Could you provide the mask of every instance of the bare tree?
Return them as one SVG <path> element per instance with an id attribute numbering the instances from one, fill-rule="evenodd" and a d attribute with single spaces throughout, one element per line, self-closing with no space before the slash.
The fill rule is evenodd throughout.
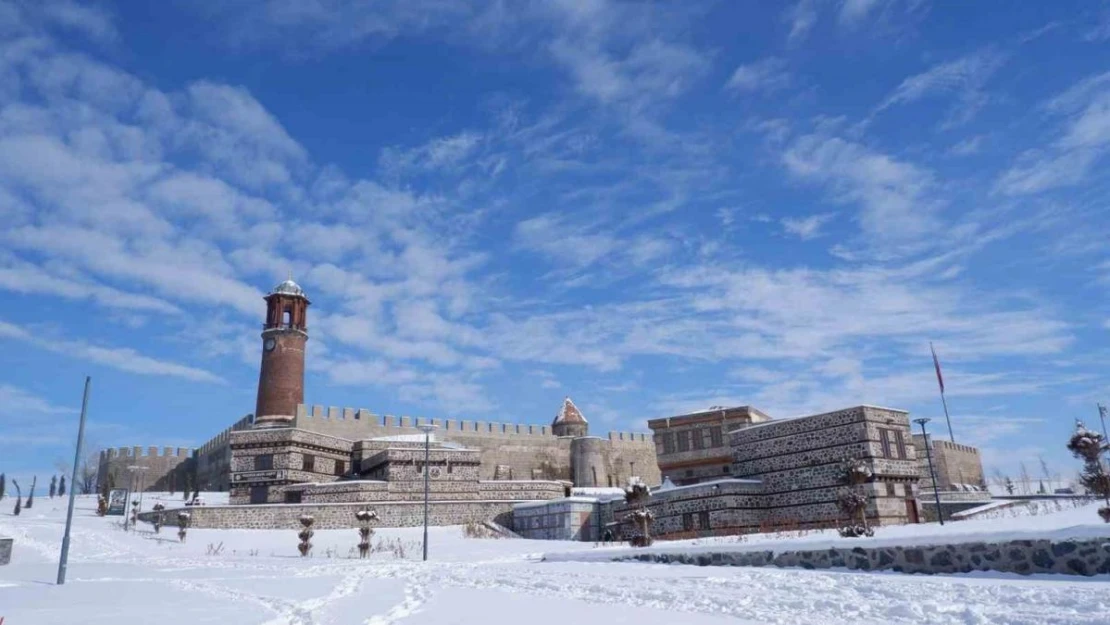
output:
<path id="1" fill-rule="evenodd" d="M 1024 461 L 1019 463 L 1019 477 L 1021 485 L 1021 494 L 1025 495 L 1029 494 L 1031 478 L 1025 463 Z"/>
<path id="2" fill-rule="evenodd" d="M 78 467 L 76 484 L 74 484 L 80 494 L 90 495 L 95 491 L 97 483 L 99 467 L 99 452 L 91 452 L 82 459 Z"/>

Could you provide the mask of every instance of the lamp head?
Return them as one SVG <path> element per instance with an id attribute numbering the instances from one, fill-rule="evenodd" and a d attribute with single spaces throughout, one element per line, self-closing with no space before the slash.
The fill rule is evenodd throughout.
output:
<path id="1" fill-rule="evenodd" d="M 416 426 L 420 430 L 427 434 L 439 428 L 434 424 L 423 423 L 425 424 L 420 424 Z"/>
<path id="2" fill-rule="evenodd" d="M 929 422 L 930 420 L 929 418 L 921 417 L 923 418 L 919 418 L 912 420 L 915 421 L 913 422 L 918 424 L 923 425 Z"/>

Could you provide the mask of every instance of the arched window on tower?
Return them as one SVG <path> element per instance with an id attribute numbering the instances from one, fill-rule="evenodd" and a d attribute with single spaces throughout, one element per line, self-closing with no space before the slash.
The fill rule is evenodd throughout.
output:
<path id="1" fill-rule="evenodd" d="M 292 326 L 292 315 L 291 310 L 287 308 L 284 310 L 283 315 L 282 322 L 282 326 L 287 328 Z"/>

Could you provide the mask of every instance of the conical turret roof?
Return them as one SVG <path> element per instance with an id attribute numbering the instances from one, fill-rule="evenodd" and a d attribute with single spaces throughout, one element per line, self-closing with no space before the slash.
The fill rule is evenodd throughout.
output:
<path id="1" fill-rule="evenodd" d="M 587 424 L 588 422 L 580 411 L 573 402 L 569 396 L 565 397 L 561 408 L 554 421 L 553 424 L 559 424 L 572 423 Z"/>

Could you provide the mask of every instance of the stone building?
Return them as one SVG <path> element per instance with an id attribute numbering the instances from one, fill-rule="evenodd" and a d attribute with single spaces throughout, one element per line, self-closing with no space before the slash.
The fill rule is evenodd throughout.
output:
<path id="1" fill-rule="evenodd" d="M 178 447 L 147 447 L 136 446 L 104 449 L 99 451 L 97 474 L 97 490 L 109 487 L 132 488 L 132 474 L 135 473 L 134 488 L 138 489 L 141 475 L 142 490 L 159 491 L 181 490 L 185 488 L 186 474 L 193 470 L 192 450 Z M 138 471 L 132 471 L 131 467 L 143 467 Z"/>
<path id="2" fill-rule="evenodd" d="M 932 484 L 929 479 L 929 469 L 925 447 L 926 443 L 930 446 L 933 468 L 935 472 L 938 491 L 986 491 L 987 487 L 984 477 L 981 457 L 978 448 L 942 439 L 937 439 L 930 435 L 926 437 L 915 433 L 913 440 L 919 463 L 919 471 L 923 479 L 921 484 L 923 489 L 932 489 Z"/>
<path id="3" fill-rule="evenodd" d="M 648 427 L 652 430 L 657 460 L 661 474 L 677 485 L 685 485 L 729 476 L 732 468 L 732 457 L 727 433 L 750 424 L 766 422 L 771 418 L 760 411 L 749 406 L 730 408 L 714 407 L 707 410 L 648 421 Z"/>
<path id="4" fill-rule="evenodd" d="M 308 339 L 307 311 L 310 303 L 301 287 L 290 279 L 278 285 L 266 296 L 267 312 L 261 335 L 262 349 L 256 416 L 250 429 L 233 429 L 226 434 L 231 451 L 230 474 L 231 503 L 279 503 L 301 491 L 294 485 L 363 478 L 360 450 L 373 448 L 372 441 L 400 437 L 422 437 L 419 425 L 435 425 L 439 443 L 467 450 L 466 457 L 478 459 L 474 468 L 476 484 L 489 481 L 562 481 L 578 486 L 594 487 L 621 484 L 636 474 L 650 483 L 660 483 L 653 442 L 643 433 L 610 432 L 606 437 L 590 436 L 588 421 L 568 396 L 549 426 L 372 414 L 365 409 L 313 406 L 310 410 L 303 402 L 305 343 Z"/>
<path id="5" fill-rule="evenodd" d="M 870 406 L 859 406 L 838 411 L 791 419 L 748 422 L 728 434 L 731 467 L 727 477 L 674 486 L 669 478 L 663 488 L 656 489 L 647 506 L 655 515 L 653 533 L 665 537 L 747 533 L 781 528 L 828 527 L 838 524 L 842 516 L 835 502 L 841 488 L 842 464 L 847 459 L 862 459 L 872 474 L 863 488 L 870 498 L 865 514 L 873 526 L 918 522 L 917 484 L 920 476 L 907 412 Z M 631 509 L 622 499 L 597 500 L 593 511 L 585 516 L 589 502 L 578 496 L 570 507 L 559 500 L 517 506 L 521 514 L 514 513 L 514 530 L 527 537 L 542 538 L 554 534 L 548 528 L 561 527 L 587 528 L 578 534 L 591 536 L 589 527 L 607 527 L 619 534 L 622 519 Z M 656 429 L 657 438 L 668 431 Z"/>

